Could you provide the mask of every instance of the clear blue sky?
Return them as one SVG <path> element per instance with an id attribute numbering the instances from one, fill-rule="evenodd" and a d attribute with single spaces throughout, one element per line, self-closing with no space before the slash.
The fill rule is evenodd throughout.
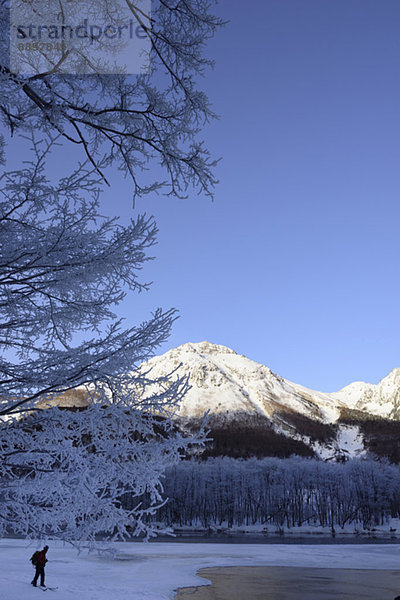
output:
<path id="1" fill-rule="evenodd" d="M 218 169 L 219 184 L 214 204 L 193 194 L 187 202 L 161 198 L 139 202 L 139 208 L 155 214 L 161 230 L 155 260 L 145 272 L 155 282 L 150 293 L 128 303 L 132 318 L 155 306 L 176 306 L 182 314 L 165 349 L 190 341 L 206 340 L 223 344 L 264 364 L 287 378 L 324 391 L 333 391 L 356 379 L 376 382 L 400 363 L 400 203 L 400 3 L 396 0 L 248 0 L 222 0 L 218 12 L 231 23 L 210 43 L 208 53 L 216 59 L 216 69 L 202 82 L 220 118 L 204 131 L 204 136 L 215 155 L 224 157 Z"/>
<path id="2" fill-rule="evenodd" d="M 324 391 L 334 391 L 354 380 L 378 381 L 400 363 L 400 203 L 400 1 L 390 0 L 222 0 L 217 12 L 230 22 L 208 46 L 208 53 L 216 60 L 216 67 L 201 84 L 221 118 L 204 130 L 204 138 L 215 156 L 223 157 L 216 173 L 220 179 L 214 203 L 193 193 L 187 201 L 158 197 L 139 201 L 135 209 L 155 215 L 160 231 L 155 261 L 149 263 L 142 276 L 155 282 L 150 293 L 130 297 L 120 309 L 130 325 L 143 319 L 157 306 L 178 308 L 182 317 L 176 322 L 170 339 L 161 352 L 185 342 L 206 340 L 228 346 L 267 366 L 288 379 Z M 125 217 L 130 213 L 130 182 L 121 180 L 104 197 L 104 203 Z"/>

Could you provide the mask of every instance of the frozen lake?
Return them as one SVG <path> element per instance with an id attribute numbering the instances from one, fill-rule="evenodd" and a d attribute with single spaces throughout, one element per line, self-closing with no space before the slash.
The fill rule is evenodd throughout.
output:
<path id="1" fill-rule="evenodd" d="M 300 536 L 288 534 L 282 536 L 273 534 L 267 535 L 251 535 L 247 534 L 243 535 L 223 535 L 190 534 L 182 536 L 178 536 L 174 538 L 164 536 L 160 536 L 149 543 L 194 543 L 229 544 L 268 544 L 323 545 L 339 545 L 390 544 L 400 544 L 400 537 L 387 535 L 368 536 L 364 535 L 359 536 L 349 535 L 338 535 L 334 537 L 324 534 L 313 534 Z M 138 540 L 132 540 L 132 543 L 142 543 Z"/>
<path id="2" fill-rule="evenodd" d="M 389 571 L 400 575 L 400 544 L 365 544 L 361 545 L 347 544 L 249 544 L 207 543 L 115 543 L 116 560 L 83 551 L 79 554 L 71 546 L 49 541 L 48 564 L 46 568 L 46 584 L 59 587 L 56 592 L 46 592 L 55 595 L 56 600 L 162 600 L 173 600 L 179 588 L 200 586 L 208 582 L 197 574 L 199 569 L 221 567 L 301 567 L 305 569 L 341 569 L 374 570 L 378 578 L 384 570 L 384 577 L 389 577 Z M 0 544 L 0 560 L 3 567 L 0 574 L 0 600 L 32 600 L 33 595 L 42 593 L 39 589 L 35 589 L 29 584 L 34 573 L 29 559 L 34 550 L 43 547 L 44 543 L 27 542 L 23 540 L 1 539 Z M 379 595 L 375 600 L 384 600 Z"/>
<path id="3" fill-rule="evenodd" d="M 203 577 L 212 582 L 212 586 L 204 586 L 196 588 L 185 588 L 178 593 L 176 600 L 244 600 L 248 598 L 252 600 L 307 600 L 355 600 L 391 600 L 400 593 L 400 571 L 386 571 L 342 569 L 329 569 L 294 567 L 227 567 L 202 569 L 199 574 Z"/>

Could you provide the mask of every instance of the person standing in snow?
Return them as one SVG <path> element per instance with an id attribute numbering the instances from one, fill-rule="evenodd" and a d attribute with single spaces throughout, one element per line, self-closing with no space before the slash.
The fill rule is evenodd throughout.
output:
<path id="1" fill-rule="evenodd" d="M 40 586 L 45 586 L 45 573 L 44 569 L 47 562 L 46 554 L 48 549 L 47 544 L 39 554 L 37 558 L 36 566 L 36 570 L 34 578 L 31 583 L 36 587 L 38 579 L 40 575 Z"/>

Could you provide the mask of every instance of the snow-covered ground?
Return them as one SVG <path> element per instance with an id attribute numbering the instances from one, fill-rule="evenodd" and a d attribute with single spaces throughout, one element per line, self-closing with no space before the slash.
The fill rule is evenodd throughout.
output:
<path id="1" fill-rule="evenodd" d="M 55 594 L 56 600 L 165 600 L 174 598 L 176 590 L 180 587 L 203 585 L 205 580 L 195 575 L 200 568 L 215 566 L 287 566 L 399 570 L 400 566 L 400 545 L 303 545 L 294 545 L 159 543 L 116 543 L 117 554 L 114 560 L 84 551 L 78 555 L 75 549 L 57 542 L 49 542 L 48 563 L 46 570 L 46 583 L 50 586 L 58 586 L 57 590 L 44 592 L 51 597 Z M 0 599 L 5 600 L 25 600 L 42 595 L 43 591 L 29 584 L 34 572 L 29 559 L 35 549 L 44 546 L 21 540 L 2 539 L 0 543 L 0 560 L 2 567 L 0 574 Z"/>
<path id="2" fill-rule="evenodd" d="M 363 441 L 363 436 L 358 425 L 339 424 L 335 440 L 331 443 L 328 442 L 322 443 L 318 441 L 312 441 L 309 437 L 308 443 L 322 460 L 333 460 L 338 456 L 342 455 L 348 458 L 364 458 L 367 454 Z M 305 437 L 298 436 L 298 439 L 305 439 Z"/>

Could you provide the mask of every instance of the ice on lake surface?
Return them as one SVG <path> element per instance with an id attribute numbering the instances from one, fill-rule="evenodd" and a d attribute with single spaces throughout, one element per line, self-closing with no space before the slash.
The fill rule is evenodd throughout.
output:
<path id="1" fill-rule="evenodd" d="M 178 588 L 203 585 L 208 582 L 196 574 L 199 569 L 209 567 L 258 566 L 307 567 L 331 569 L 366 569 L 398 571 L 400 580 L 400 545 L 394 544 L 355 545 L 237 544 L 189 543 L 118 543 L 113 545 L 122 560 L 113 560 L 83 551 L 79 555 L 73 547 L 50 541 L 48 556 L 49 561 L 46 570 L 46 584 L 58 587 L 56 600 L 172 600 Z M 5 539 L 0 541 L 0 561 L 5 566 L 0 575 L 0 600 L 30 600 L 35 592 L 30 584 L 34 572 L 29 559 L 35 549 L 43 547 L 43 543 Z"/>
<path id="2" fill-rule="evenodd" d="M 400 592 L 400 571 L 389 571 L 341 569 L 330 569 L 295 567 L 226 567 L 205 569 L 198 572 L 201 576 L 212 582 L 211 586 L 194 587 L 182 589 L 178 594 L 176 600 L 244 600 L 248 598 L 253 600 L 309 600 L 392 600 Z"/>

